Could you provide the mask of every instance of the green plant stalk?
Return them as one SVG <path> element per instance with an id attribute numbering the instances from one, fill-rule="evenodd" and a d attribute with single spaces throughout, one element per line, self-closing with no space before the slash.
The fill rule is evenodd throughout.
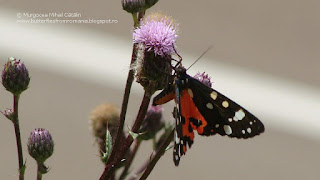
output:
<path id="1" fill-rule="evenodd" d="M 156 138 L 157 137 L 153 137 L 152 140 L 153 150 L 156 150 L 157 145 Z"/>
<path id="2" fill-rule="evenodd" d="M 166 149 L 172 140 L 174 136 L 175 128 L 173 128 L 173 129 L 166 139 L 160 147 L 159 149 L 148 165 L 142 176 L 141 175 L 140 180 L 144 180 L 148 177 L 158 161 L 162 156 L 165 153 Z"/>
<path id="3" fill-rule="evenodd" d="M 18 154 L 19 172 L 19 180 L 24 180 L 25 165 L 23 163 L 23 154 L 22 150 L 21 139 L 19 123 L 18 109 L 19 105 L 19 101 L 20 95 L 13 95 L 14 101 L 14 114 L 12 122 L 13 122 L 15 131 L 16 141 Z"/>
<path id="4" fill-rule="evenodd" d="M 126 163 L 125 167 L 122 173 L 121 174 L 120 178 L 118 179 L 123 180 L 124 180 L 127 175 L 128 175 L 128 171 L 130 167 L 137 152 L 140 146 L 141 142 L 142 141 L 137 139 L 134 147 L 132 152 L 131 153 L 129 158 Z"/>
<path id="5" fill-rule="evenodd" d="M 42 178 L 42 171 L 41 173 L 42 164 L 38 163 L 37 164 L 37 180 L 41 180 Z"/>
<path id="6" fill-rule="evenodd" d="M 138 16 L 137 18 L 137 13 L 133 13 L 132 15 L 134 24 L 134 28 L 138 27 L 139 25 Z"/>
<path id="7" fill-rule="evenodd" d="M 116 154 L 113 159 L 110 159 L 107 164 L 100 178 L 100 180 L 108 180 L 110 177 L 118 167 L 121 159 L 122 159 L 130 147 L 134 140 L 131 135 L 128 135 L 123 145 L 118 149 Z M 131 131 L 135 133 L 137 133 L 138 132 L 146 114 L 151 97 L 151 96 L 149 93 L 145 92 L 144 95 L 142 102 L 140 106 L 139 112 L 137 116 L 136 120 L 133 126 Z"/>
<path id="8" fill-rule="evenodd" d="M 129 98 L 131 90 L 131 88 L 134 78 L 134 71 L 132 70 L 130 70 L 128 74 L 127 81 L 124 94 L 120 116 L 119 129 L 118 127 L 117 133 L 115 138 L 115 142 L 110 156 L 108 160 L 109 162 L 112 161 L 117 153 L 121 142 L 120 143 L 121 134 L 122 134 L 125 121 L 125 117 L 126 115 Z M 130 65 L 135 62 L 136 56 L 136 44 L 133 45 L 132 59 Z"/>
<path id="9" fill-rule="evenodd" d="M 140 22 L 140 21 L 144 16 L 146 12 L 146 10 L 143 10 L 139 12 L 138 15 L 138 22 Z"/>
<path id="10" fill-rule="evenodd" d="M 128 104 L 131 88 L 134 78 L 134 70 L 132 69 L 130 69 L 128 73 L 126 85 L 123 99 L 122 104 L 119 123 L 119 127 L 117 131 L 117 134 L 115 138 L 115 142 L 110 156 L 108 162 L 113 161 L 113 160 L 118 153 L 119 149 L 118 151 L 121 142 L 119 141 L 123 130 Z M 132 56 L 131 58 L 130 67 L 136 60 L 136 58 L 137 44 L 133 44 Z M 133 19 L 135 28 L 139 26 L 139 21 L 137 18 L 137 13 L 133 14 L 132 15 Z M 141 13 L 138 13 L 138 18 L 142 18 L 144 16 L 145 12 Z"/>

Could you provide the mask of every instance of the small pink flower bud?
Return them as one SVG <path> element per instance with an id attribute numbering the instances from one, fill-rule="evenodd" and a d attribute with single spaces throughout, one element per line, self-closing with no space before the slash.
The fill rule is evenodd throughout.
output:
<path id="1" fill-rule="evenodd" d="M 19 60 L 18 61 L 14 58 L 10 58 L 6 64 L 5 63 L 4 68 L 2 72 L 2 83 L 5 88 L 9 91 L 15 95 L 19 95 L 20 94 L 25 90 L 27 89 L 30 81 L 30 79 L 28 71 L 24 63 Z"/>
<path id="2" fill-rule="evenodd" d="M 148 139 L 153 138 L 160 129 L 164 126 L 164 122 L 162 120 L 162 113 L 163 109 L 160 105 L 156 106 L 151 106 L 153 105 L 149 106 L 149 107 L 142 125 L 140 129 L 141 134 L 142 133 L 141 137 L 144 139 Z"/>
<path id="3" fill-rule="evenodd" d="M 42 163 L 53 154 L 54 148 L 54 143 L 50 134 L 48 130 L 42 128 L 38 128 L 31 132 L 29 137 L 27 145 L 28 145 L 28 151 L 31 157 L 32 156 L 38 163 Z"/>

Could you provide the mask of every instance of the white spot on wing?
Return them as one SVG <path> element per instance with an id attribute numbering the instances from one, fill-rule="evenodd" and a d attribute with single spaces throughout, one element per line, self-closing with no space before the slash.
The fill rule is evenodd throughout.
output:
<path id="1" fill-rule="evenodd" d="M 251 126 L 253 124 L 251 120 L 249 123 Z"/>
<path id="2" fill-rule="evenodd" d="M 215 127 L 218 128 L 219 126 L 219 124 L 216 124 Z"/>
<path id="3" fill-rule="evenodd" d="M 245 112 L 241 109 L 236 112 L 234 117 L 233 118 L 234 121 L 242 120 L 245 116 Z"/>
<path id="4" fill-rule="evenodd" d="M 180 140 L 181 139 L 177 136 L 177 132 L 175 132 L 175 143 L 178 144 L 179 144 Z"/>
<path id="5" fill-rule="evenodd" d="M 251 133 L 251 128 L 247 128 L 247 132 L 250 133 Z"/>
<path id="6" fill-rule="evenodd" d="M 214 100 L 216 100 L 218 95 L 216 91 L 212 91 L 212 94 L 211 92 L 210 97 Z"/>
<path id="7" fill-rule="evenodd" d="M 190 95 L 191 98 L 193 98 L 193 93 L 191 89 L 189 87 L 188 90 L 187 90 L 189 95 Z"/>
<path id="8" fill-rule="evenodd" d="M 213 105 L 211 103 L 207 103 L 206 106 L 208 109 L 213 109 Z"/>
<path id="9" fill-rule="evenodd" d="M 232 119 L 230 118 L 227 120 L 230 122 L 232 122 Z"/>
<path id="10" fill-rule="evenodd" d="M 224 125 L 224 130 L 227 135 L 233 134 L 232 133 L 232 128 L 228 125 Z"/>
<path id="11" fill-rule="evenodd" d="M 229 104 L 227 101 L 224 101 L 223 100 L 222 105 L 224 108 L 228 108 Z"/>
<path id="12" fill-rule="evenodd" d="M 245 130 L 242 130 L 242 134 L 245 134 Z"/>

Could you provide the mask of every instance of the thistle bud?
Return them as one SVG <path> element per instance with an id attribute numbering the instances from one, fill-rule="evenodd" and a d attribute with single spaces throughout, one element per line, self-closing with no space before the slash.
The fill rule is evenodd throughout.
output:
<path id="1" fill-rule="evenodd" d="M 177 37 L 177 26 L 171 18 L 160 14 L 152 14 L 142 19 L 140 27 L 134 30 L 133 35 L 133 42 L 138 44 L 137 57 L 136 63 L 134 68 L 136 73 L 135 75 L 137 82 L 141 84 L 145 89 L 145 90 L 149 89 L 151 94 L 157 90 L 163 89 L 167 86 L 172 70 L 171 62 L 175 44 Z"/>
<path id="2" fill-rule="evenodd" d="M 129 13 L 136 13 L 144 9 L 145 9 L 146 5 L 146 1 L 144 0 L 121 0 L 122 5 L 123 9 Z"/>
<path id="3" fill-rule="evenodd" d="M 42 163 L 53 154 L 54 148 L 54 143 L 50 134 L 48 130 L 42 128 L 38 128 L 31 132 L 30 137 L 29 136 L 27 147 L 28 145 L 28 151 L 31 157 L 32 156 L 38 163 Z"/>
<path id="4" fill-rule="evenodd" d="M 147 140 L 152 138 L 155 137 L 156 133 L 164 126 L 164 122 L 162 120 L 162 114 L 163 108 L 159 105 L 157 106 L 149 106 L 148 110 L 145 117 L 142 125 L 140 129 L 140 133 L 143 135 L 140 135 L 141 139 Z"/>
<path id="5" fill-rule="evenodd" d="M 29 74 L 27 69 L 23 62 L 14 58 L 9 58 L 8 62 L 4 65 L 4 68 L 2 72 L 2 83 L 5 88 L 9 91 L 15 95 L 20 95 L 23 91 L 27 89 L 29 84 L 30 80 Z"/>
<path id="6" fill-rule="evenodd" d="M 211 88 L 212 84 L 211 80 L 211 76 L 210 78 L 209 75 L 204 72 L 202 73 L 199 72 L 193 77 L 198 80 L 207 86 Z"/>

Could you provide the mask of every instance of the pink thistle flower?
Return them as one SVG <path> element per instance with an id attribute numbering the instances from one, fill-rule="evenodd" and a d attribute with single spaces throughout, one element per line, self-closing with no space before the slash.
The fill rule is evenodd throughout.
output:
<path id="1" fill-rule="evenodd" d="M 207 86 L 210 87 L 212 86 L 211 77 L 209 77 L 209 75 L 204 72 L 202 73 L 199 72 L 193 77 L 198 80 Z"/>
<path id="2" fill-rule="evenodd" d="M 155 16 L 150 16 L 145 19 L 146 20 L 141 21 L 141 26 L 135 29 L 133 33 L 133 42 L 136 43 L 141 43 L 145 45 L 145 49 L 148 51 L 152 51 L 157 55 L 163 57 L 166 55 L 171 55 L 174 50 L 174 45 L 178 36 L 177 34 L 177 30 L 176 25 L 171 19 L 165 16 L 153 15 Z"/>

